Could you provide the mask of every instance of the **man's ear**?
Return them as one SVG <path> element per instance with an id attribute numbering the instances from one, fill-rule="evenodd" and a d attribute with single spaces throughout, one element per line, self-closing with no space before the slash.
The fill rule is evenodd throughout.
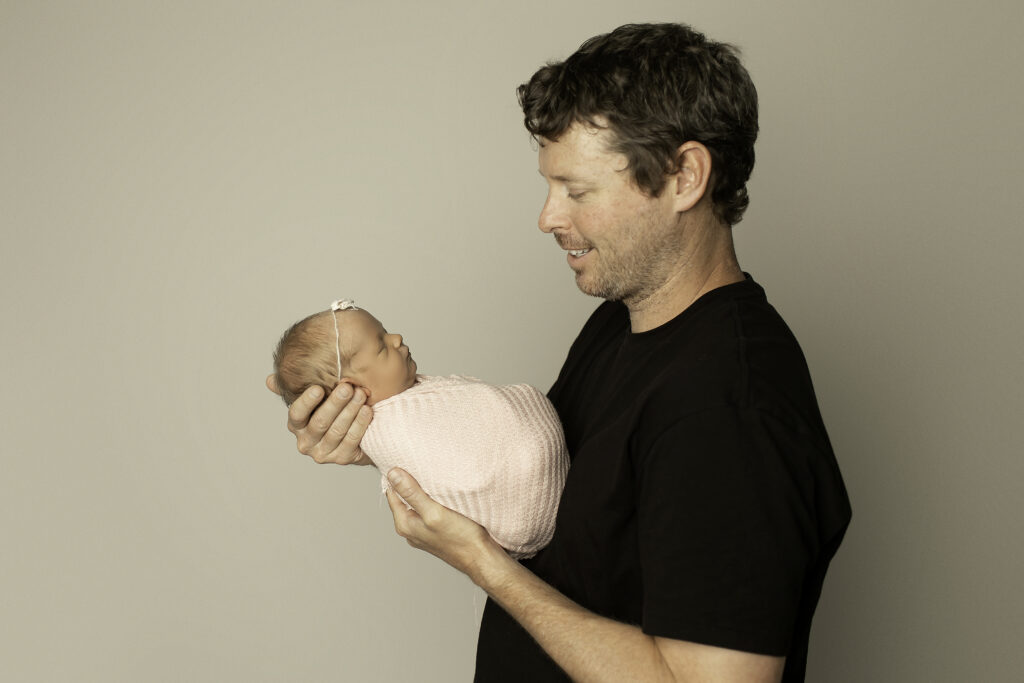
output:
<path id="1" fill-rule="evenodd" d="M 666 190 L 671 192 L 674 207 L 677 212 L 688 211 L 697 205 L 708 191 L 712 172 L 712 161 L 710 151 L 701 143 L 694 141 L 687 141 L 678 148 L 676 155 L 677 169 L 670 175 Z"/>

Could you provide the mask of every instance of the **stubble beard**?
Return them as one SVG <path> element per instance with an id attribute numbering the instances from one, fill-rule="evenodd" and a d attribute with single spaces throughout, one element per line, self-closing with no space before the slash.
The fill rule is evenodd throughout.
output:
<path id="1" fill-rule="evenodd" d="M 576 284 L 582 293 L 612 301 L 621 301 L 628 306 L 644 301 L 661 288 L 669 279 L 677 268 L 680 247 L 676 231 L 657 226 L 649 217 L 645 217 L 625 230 L 621 243 L 632 247 L 621 250 L 608 246 L 596 249 L 594 262 L 585 270 L 575 271 Z"/>

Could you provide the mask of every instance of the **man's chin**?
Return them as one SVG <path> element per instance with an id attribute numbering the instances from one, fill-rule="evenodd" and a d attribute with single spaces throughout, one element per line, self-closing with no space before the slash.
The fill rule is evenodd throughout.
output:
<path id="1" fill-rule="evenodd" d="M 575 278 L 578 289 L 584 294 L 590 296 L 611 300 L 619 299 L 609 288 L 601 286 L 601 283 L 596 283 L 577 272 Z"/>

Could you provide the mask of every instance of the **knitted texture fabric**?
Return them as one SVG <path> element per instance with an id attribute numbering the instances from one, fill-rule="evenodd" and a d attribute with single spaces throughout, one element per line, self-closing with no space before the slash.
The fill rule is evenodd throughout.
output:
<path id="1" fill-rule="evenodd" d="M 422 375 L 415 386 L 374 405 L 374 417 L 360 444 L 382 473 L 382 488 L 391 487 L 384 475 L 393 467 L 400 466 L 414 476 L 426 493 L 436 501 L 480 523 L 516 559 L 533 556 L 550 541 L 569 461 L 562 429 L 554 407 L 540 391 L 528 385 L 495 386 L 464 376 L 435 377 Z"/>

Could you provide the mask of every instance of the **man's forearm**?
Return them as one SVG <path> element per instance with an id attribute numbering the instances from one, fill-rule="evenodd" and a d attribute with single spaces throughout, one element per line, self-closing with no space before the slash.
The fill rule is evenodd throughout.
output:
<path id="1" fill-rule="evenodd" d="M 785 658 L 748 653 L 668 638 L 647 636 L 640 628 L 598 616 L 570 600 L 509 557 L 479 524 L 433 501 L 410 475 L 398 467 L 387 473 L 393 487 L 387 491 L 388 502 L 395 519 L 396 531 L 413 546 L 428 551 L 467 575 L 512 615 L 571 677 L 579 681 L 701 681 L 757 683 L 780 681 Z"/>
<path id="2" fill-rule="evenodd" d="M 471 578 L 523 626 L 548 654 L 576 681 L 677 681 L 663 656 L 655 639 L 643 633 L 639 628 L 596 615 L 570 600 L 509 557 L 493 557 L 479 566 Z"/>

